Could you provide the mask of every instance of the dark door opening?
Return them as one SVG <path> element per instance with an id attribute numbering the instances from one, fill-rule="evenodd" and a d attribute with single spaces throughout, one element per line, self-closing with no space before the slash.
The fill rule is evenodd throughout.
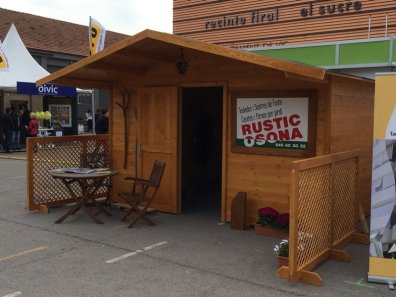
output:
<path id="1" fill-rule="evenodd" d="M 222 142 L 222 123 L 223 87 L 189 87 L 182 89 L 182 155 L 181 159 L 182 163 L 182 209 L 183 213 L 190 212 L 208 213 L 220 216 L 221 204 Z"/>

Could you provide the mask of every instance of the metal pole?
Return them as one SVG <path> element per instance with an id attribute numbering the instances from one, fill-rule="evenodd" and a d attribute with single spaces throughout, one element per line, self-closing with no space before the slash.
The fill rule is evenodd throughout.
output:
<path id="1" fill-rule="evenodd" d="M 95 108 L 94 97 L 95 97 L 95 93 L 94 89 L 92 89 L 91 98 L 91 107 L 92 113 L 91 111 L 92 117 L 92 134 L 96 134 L 95 131 L 95 116 L 96 112 L 94 108 Z"/>
<path id="2" fill-rule="evenodd" d="M 385 37 L 387 37 L 388 29 L 388 13 L 386 14 L 385 23 Z"/>

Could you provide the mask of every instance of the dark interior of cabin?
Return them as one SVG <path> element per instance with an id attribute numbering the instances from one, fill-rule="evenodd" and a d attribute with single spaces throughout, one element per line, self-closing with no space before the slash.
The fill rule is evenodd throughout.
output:
<path id="1" fill-rule="evenodd" d="M 223 91 L 222 87 L 191 87 L 182 89 L 182 212 L 203 212 L 216 214 L 220 217 L 221 195 L 222 141 L 222 111 Z"/>

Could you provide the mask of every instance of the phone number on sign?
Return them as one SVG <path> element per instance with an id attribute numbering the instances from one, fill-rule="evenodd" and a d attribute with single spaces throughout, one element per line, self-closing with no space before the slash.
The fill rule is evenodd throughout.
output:
<path id="1" fill-rule="evenodd" d="M 283 143 L 275 143 L 275 147 L 283 148 L 300 149 L 306 149 L 307 147 L 307 145 L 305 144 L 299 144 Z"/>

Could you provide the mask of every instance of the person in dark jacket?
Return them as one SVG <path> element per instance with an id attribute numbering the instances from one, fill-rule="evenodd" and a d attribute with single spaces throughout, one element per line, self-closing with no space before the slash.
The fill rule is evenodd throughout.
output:
<path id="1" fill-rule="evenodd" d="M 105 109 L 104 110 L 103 108 L 102 113 L 97 122 L 95 125 L 95 130 L 96 134 L 106 134 L 108 133 L 109 125 L 108 111 Z"/>
<path id="2" fill-rule="evenodd" d="M 11 153 L 12 137 L 13 125 L 11 115 L 11 108 L 6 108 L 5 114 L 2 116 L 1 121 L 4 133 L 5 138 L 3 147 L 6 154 L 7 153 Z"/>
<path id="3" fill-rule="evenodd" d="M 29 124 L 30 122 L 30 112 L 26 104 L 23 107 L 21 120 L 22 120 L 21 140 L 21 144 L 25 145 L 26 143 L 26 138 L 28 135 L 26 128 Z"/>
<path id="4" fill-rule="evenodd" d="M 18 111 L 15 109 L 11 111 L 12 127 L 12 138 L 11 149 L 14 150 L 21 150 L 20 143 L 20 134 L 22 122 L 21 124 L 21 118 Z"/>

